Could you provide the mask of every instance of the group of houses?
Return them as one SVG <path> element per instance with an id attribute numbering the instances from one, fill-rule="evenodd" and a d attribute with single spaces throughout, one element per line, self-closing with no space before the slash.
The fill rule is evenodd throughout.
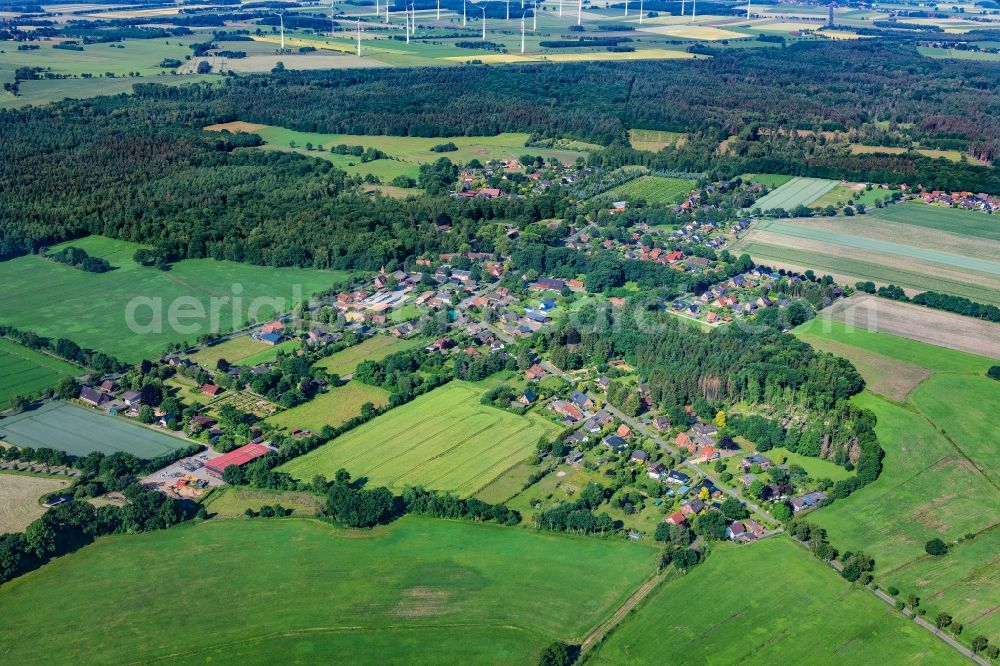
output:
<path id="1" fill-rule="evenodd" d="M 1000 211 L 1000 198 L 986 193 L 960 192 L 951 192 L 939 190 L 921 192 L 919 198 L 928 204 L 934 204 L 970 210 L 978 210 L 991 213 Z"/>

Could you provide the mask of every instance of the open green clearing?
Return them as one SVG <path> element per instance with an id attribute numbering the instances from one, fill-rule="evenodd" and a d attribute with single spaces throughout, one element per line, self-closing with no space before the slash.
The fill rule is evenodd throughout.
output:
<path id="1" fill-rule="evenodd" d="M 36 448 L 47 447 L 64 451 L 72 455 L 83 456 L 93 451 L 100 451 L 106 454 L 122 451 L 131 453 L 141 458 L 152 458 L 185 446 L 185 440 L 129 422 L 122 418 L 101 414 L 96 411 L 62 402 L 48 402 L 37 409 L 0 419 L 0 439 L 19 446 Z"/>
<path id="2" fill-rule="evenodd" d="M 866 590 L 851 586 L 827 566 L 785 537 L 774 537 L 746 547 L 723 543 L 714 549 L 707 561 L 687 574 L 660 586 L 637 612 L 627 618 L 600 647 L 593 662 L 599 664 L 848 664 L 871 663 L 918 664 L 954 664 L 958 658 L 947 645 L 906 619 Z"/>
<path id="3" fill-rule="evenodd" d="M 10 340 L 0 338 L 0 412 L 7 408 L 12 397 L 18 395 L 34 395 L 46 388 L 53 386 L 64 376 L 79 376 L 87 372 L 72 364 L 20 345 Z"/>
<path id="4" fill-rule="evenodd" d="M 433 162 L 442 157 L 462 163 L 477 159 L 481 162 L 492 160 L 515 160 L 526 154 L 540 155 L 546 159 L 554 158 L 564 163 L 571 163 L 586 153 L 581 150 L 598 147 L 581 143 L 578 150 L 526 147 L 530 135 L 523 133 L 505 133 L 494 136 L 465 136 L 428 138 L 396 136 L 331 134 L 297 131 L 281 127 L 265 125 L 253 131 L 266 141 L 265 149 L 290 150 L 329 160 L 352 173 L 371 173 L 388 180 L 400 174 L 416 177 L 420 164 Z M 329 152 L 330 148 L 340 144 L 379 149 L 392 159 L 362 163 L 360 157 L 341 155 Z M 433 152 L 430 148 L 449 142 L 456 144 L 457 150 L 443 153 Z M 307 143 L 315 148 L 311 151 L 305 149 Z"/>
<path id="5" fill-rule="evenodd" d="M 408 485 L 422 485 L 430 489 L 452 491 L 462 496 L 471 496 L 530 454 L 541 435 L 553 435 L 559 428 L 535 414 L 521 416 L 480 404 L 481 387 L 460 381 L 453 381 L 357 428 L 323 446 L 280 467 L 296 478 L 309 480 L 318 473 L 331 478 L 339 468 L 345 468 L 355 477 L 367 477 L 371 486 L 385 485 L 398 490 Z"/>
<path id="6" fill-rule="evenodd" d="M 78 663 L 81 653 L 96 663 L 169 658 L 171 662 L 203 663 L 207 660 L 260 662 L 441 663 L 535 663 L 538 653 L 553 640 L 577 640 L 619 606 L 655 569 L 655 547 L 461 522 L 407 517 L 392 525 L 363 532 L 341 530 L 314 519 L 299 518 L 214 521 L 134 536 L 109 537 L 1 587 L 0 608 L 7 630 L 0 656 L 6 663 Z M 185 592 L 184 581 L 194 581 L 197 588 Z M 580 573 L 585 572 L 589 583 L 580 585 Z"/>
<path id="7" fill-rule="evenodd" d="M 378 408 L 388 403 L 388 392 L 378 387 L 372 387 L 357 381 L 352 381 L 343 386 L 331 388 L 308 402 L 277 414 L 269 418 L 268 422 L 277 426 L 304 429 L 318 432 L 324 425 L 337 426 L 360 414 L 362 405 L 371 401 Z"/>
<path id="8" fill-rule="evenodd" d="M 1000 54 L 991 52 L 986 52 L 966 50 L 949 49 L 918 46 L 917 51 L 923 56 L 939 59 L 956 59 L 967 60 L 990 61 L 995 62 L 1000 61 Z"/>
<path id="9" fill-rule="evenodd" d="M 242 311 L 236 318 L 229 302 L 218 306 L 220 331 L 226 331 L 242 325 L 249 316 L 261 322 L 274 316 L 276 302 L 279 311 L 289 311 L 295 303 L 345 277 L 341 272 L 291 268 L 273 268 L 209 259 L 191 259 L 175 263 L 168 272 L 138 265 L 132 259 L 138 244 L 93 236 L 59 245 L 55 249 L 72 246 L 108 260 L 116 269 L 102 274 L 90 273 L 34 255 L 0 262 L 0 282 L 5 286 L 0 296 L 0 322 L 53 337 L 64 337 L 130 362 L 160 355 L 170 342 L 190 341 L 209 329 L 212 298 L 232 297 L 234 285 L 241 285 Z M 143 304 L 135 309 L 135 321 L 141 333 L 133 332 L 127 322 L 127 308 L 134 298 L 154 305 L 163 325 L 157 328 L 152 306 Z M 180 327 L 170 326 L 170 309 L 173 304 L 181 314 L 194 312 L 191 299 L 200 304 L 206 316 L 179 319 Z M 39 285 L 45 285 L 44 298 L 40 298 Z"/>
<path id="10" fill-rule="evenodd" d="M 851 202 L 864 205 L 868 208 L 874 207 L 877 199 L 884 201 L 891 197 L 891 191 L 878 188 L 866 189 L 855 184 L 851 185 L 840 184 L 812 202 L 810 206 L 814 208 L 824 208 L 829 205 L 839 208 L 847 205 Z"/>
<path id="11" fill-rule="evenodd" d="M 367 339 L 360 343 L 338 352 L 317 362 L 316 366 L 325 369 L 328 373 L 343 376 L 352 374 L 359 363 L 366 360 L 379 361 L 392 354 L 421 346 L 424 342 L 423 338 L 413 338 L 405 340 L 383 335 L 377 335 Z"/>
<path id="12" fill-rule="evenodd" d="M 799 206 L 807 206 L 837 186 L 839 181 L 815 178 L 795 177 L 790 180 L 754 203 L 753 207 L 767 210 L 779 208 L 787 210 L 793 209 Z"/>
<path id="13" fill-rule="evenodd" d="M 665 147 L 677 145 L 681 143 L 685 140 L 685 134 L 681 132 L 641 129 L 630 129 L 628 133 L 630 146 L 638 150 L 645 150 L 653 152 L 658 152 Z"/>
<path id="14" fill-rule="evenodd" d="M 1000 241 L 1000 221 L 996 216 L 977 211 L 971 211 L 926 204 L 921 201 L 910 201 L 903 204 L 895 205 L 871 211 L 867 217 L 904 224 L 991 240 Z"/>
<path id="15" fill-rule="evenodd" d="M 1000 527 L 995 527 L 969 540 L 965 540 L 950 549 L 946 556 L 936 557 L 927 555 L 880 576 L 880 583 L 887 587 L 894 586 L 901 591 L 901 599 L 914 592 L 920 599 L 921 607 L 927 608 L 927 618 L 933 618 L 941 611 L 951 614 L 955 621 L 966 625 L 962 636 L 971 637 L 981 634 L 990 637 L 1000 635 L 1000 615 L 997 611 L 997 595 L 1000 591 L 998 576 L 1000 569 Z"/>
<path id="16" fill-rule="evenodd" d="M 616 199 L 623 199 L 633 201 L 641 199 L 651 204 L 656 203 L 678 203 L 683 196 L 693 188 L 695 181 L 691 180 L 646 175 L 632 180 L 601 194 Z"/>

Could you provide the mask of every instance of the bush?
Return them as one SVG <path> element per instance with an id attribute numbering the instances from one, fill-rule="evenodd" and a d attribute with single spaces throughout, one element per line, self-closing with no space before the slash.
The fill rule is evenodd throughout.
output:
<path id="1" fill-rule="evenodd" d="M 928 541 L 925 545 L 925 551 L 932 556 L 940 556 L 946 554 L 948 550 L 948 546 L 941 539 L 935 538 Z"/>

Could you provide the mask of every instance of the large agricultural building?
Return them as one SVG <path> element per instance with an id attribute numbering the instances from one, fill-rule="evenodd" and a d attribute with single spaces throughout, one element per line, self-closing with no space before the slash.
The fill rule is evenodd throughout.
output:
<path id="1" fill-rule="evenodd" d="M 217 474 L 222 475 L 226 468 L 232 465 L 242 466 L 267 454 L 272 450 L 263 444 L 255 443 L 249 443 L 230 452 L 214 458 L 206 463 L 206 468 L 211 472 Z"/>

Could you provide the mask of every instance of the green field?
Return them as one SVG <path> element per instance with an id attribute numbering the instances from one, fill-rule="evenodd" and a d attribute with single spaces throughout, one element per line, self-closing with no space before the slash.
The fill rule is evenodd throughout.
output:
<path id="1" fill-rule="evenodd" d="M 419 347 L 424 344 L 423 338 L 414 338 L 403 340 L 383 335 L 375 335 L 358 344 L 333 354 L 317 362 L 315 366 L 325 369 L 328 373 L 343 376 L 352 374 L 357 365 L 365 360 L 378 361 L 394 353 Z"/>
<path id="2" fill-rule="evenodd" d="M 976 211 L 971 211 L 926 204 L 921 201 L 911 201 L 905 203 L 871 211 L 867 217 L 903 224 L 976 237 L 989 240 L 1000 241 L 1000 224 L 995 216 Z"/>
<path id="3" fill-rule="evenodd" d="M 862 204 L 869 208 L 874 208 L 877 199 L 885 200 L 891 197 L 891 191 L 879 188 L 867 189 L 853 185 L 838 184 L 838 185 L 811 203 L 810 208 L 823 208 L 830 206 L 840 208 L 852 201 L 855 205 Z"/>
<path id="4" fill-rule="evenodd" d="M 912 664 L 953 664 L 961 659 L 950 648 L 867 591 L 846 583 L 830 568 L 785 537 L 776 537 L 748 546 L 721 544 L 713 550 L 707 561 L 683 576 L 664 584 L 635 613 L 627 618 L 599 649 L 592 662 L 598 664 Z"/>
<path id="5" fill-rule="evenodd" d="M 249 335 L 241 335 L 215 345 L 205 347 L 189 356 L 190 360 L 210 369 L 214 369 L 219 359 L 224 359 L 234 365 L 246 365 L 251 366 L 275 358 L 279 350 L 289 353 L 300 347 L 300 343 L 296 340 L 287 340 L 275 346 L 269 346 L 255 339 Z"/>
<path id="6" fill-rule="evenodd" d="M 940 59 L 956 59 L 967 60 L 988 61 L 995 62 L 1000 61 L 1000 53 L 986 52 L 917 46 L 917 51 L 922 55 L 933 58 Z"/>
<path id="7" fill-rule="evenodd" d="M 681 179 L 646 175 L 632 180 L 603 193 L 602 196 L 633 201 L 641 199 L 651 204 L 666 203 L 676 203 L 695 186 L 695 180 Z"/>
<path id="8" fill-rule="evenodd" d="M 778 188 L 792 180 L 792 176 L 777 174 L 770 174 L 750 173 L 739 176 L 743 181 L 747 181 L 759 183 L 771 189 Z"/>
<path id="9" fill-rule="evenodd" d="M 369 386 L 357 381 L 352 381 L 343 386 L 332 388 L 306 403 L 276 414 L 266 420 L 271 424 L 284 427 L 306 429 L 317 433 L 324 425 L 337 426 L 360 414 L 362 405 L 370 401 L 378 408 L 388 403 L 388 393 L 381 388 Z"/>
<path id="10" fill-rule="evenodd" d="M 104 415 L 95 410 L 79 407 L 63 402 L 49 402 L 36 409 L 0 420 L 0 439 L 19 446 L 37 448 L 46 447 L 64 451 L 72 455 L 82 456 L 93 451 L 99 451 L 108 454 L 120 451 L 128 452 L 142 458 L 153 458 L 184 446 L 188 443 L 183 439 L 129 422 L 123 418 Z"/>
<path id="11" fill-rule="evenodd" d="M 630 145 L 637 150 L 646 150 L 654 152 L 658 152 L 665 147 L 677 145 L 685 140 L 686 135 L 681 132 L 641 129 L 630 129 L 628 133 Z"/>
<path id="12" fill-rule="evenodd" d="M 564 163 L 571 163 L 586 153 L 581 150 L 598 147 L 582 143 L 579 150 L 525 147 L 530 135 L 522 133 L 505 133 L 494 136 L 460 136 L 444 138 L 433 138 L 375 135 L 353 135 L 304 132 L 267 125 L 253 131 L 266 141 L 265 149 L 292 150 L 328 160 L 352 173 L 372 173 L 388 180 L 400 174 L 417 177 L 419 165 L 445 157 L 454 162 L 463 163 L 476 159 L 480 161 L 517 159 L 524 154 L 541 155 L 546 159 L 555 158 Z M 363 164 L 359 157 L 341 155 L 329 152 L 329 148 L 339 144 L 358 145 L 383 151 L 391 158 Z M 444 153 L 432 152 L 431 147 L 447 142 L 454 143 L 459 150 Z M 315 147 L 323 146 L 324 151 L 304 149 L 308 142 Z"/>
<path id="13" fill-rule="evenodd" d="M 789 210 L 801 205 L 808 206 L 838 185 L 838 181 L 816 178 L 794 177 L 754 203 L 753 207 L 768 210 L 778 208 Z"/>
<path id="14" fill-rule="evenodd" d="M 35 395 L 44 389 L 55 385 L 62 377 L 84 375 L 86 371 L 77 366 L 48 355 L 24 347 L 8 339 L 0 338 L 0 412 L 7 408 L 12 397 L 18 395 Z"/>
<path id="15" fill-rule="evenodd" d="M 920 599 L 921 606 L 927 609 L 927 618 L 933 618 L 941 611 L 951 614 L 955 621 L 966 625 L 962 636 L 971 637 L 981 634 L 991 637 L 1000 636 L 1000 615 L 997 611 L 997 595 L 1000 590 L 1000 528 L 995 527 L 951 548 L 945 556 L 937 557 L 927 555 L 880 576 L 880 585 L 897 587 L 901 592 L 900 598 L 905 599 L 909 593 L 915 593 Z"/>
<path id="16" fill-rule="evenodd" d="M 236 318 L 239 325 L 257 309 L 255 320 L 264 321 L 274 316 L 275 308 L 267 301 L 260 301 L 258 309 L 253 307 L 257 298 L 284 301 L 283 311 L 291 310 L 293 304 L 343 278 L 341 272 L 291 268 L 278 269 L 210 259 L 194 259 L 177 262 L 168 272 L 138 265 L 132 259 L 138 244 L 92 236 L 59 246 L 73 246 L 108 260 L 116 269 L 102 274 L 89 273 L 33 255 L 0 262 L 0 281 L 4 286 L 0 299 L 0 322 L 53 337 L 66 337 L 81 345 L 102 351 L 129 362 L 159 356 L 170 342 L 192 341 L 208 328 L 212 297 L 231 297 L 235 284 L 241 287 L 242 315 Z M 181 298 L 195 298 L 207 315 L 203 318 L 177 320 L 185 329 L 176 330 L 170 325 L 169 308 Z M 151 307 L 141 306 L 135 310 L 135 321 L 143 332 L 135 333 L 127 326 L 127 306 L 135 298 L 160 299 L 161 326 L 156 327 Z M 220 330 L 233 330 L 233 308 L 227 303 L 218 308 Z M 39 299 L 39 283 L 45 284 L 45 299 Z M 180 313 L 193 311 L 187 305 Z"/>
<path id="17" fill-rule="evenodd" d="M 809 520 L 826 529 L 832 544 L 843 551 L 861 549 L 876 559 L 876 578 L 882 586 L 895 585 L 905 592 L 917 592 L 928 608 L 948 611 L 964 622 L 976 621 L 995 633 L 997 620 L 974 609 L 992 608 L 1000 594 L 1000 578 L 979 554 L 996 544 L 982 543 L 964 543 L 943 558 L 927 558 L 923 546 L 931 537 L 953 542 L 967 534 L 974 534 L 1000 523 L 1000 489 L 994 439 L 1000 407 L 1000 385 L 982 376 L 992 360 L 863 329 L 849 330 L 835 321 L 829 332 L 809 323 L 795 331 L 805 340 L 825 349 L 826 341 L 836 344 L 854 361 L 853 349 L 863 350 L 867 363 L 856 366 L 875 391 L 882 388 L 875 376 L 892 373 L 900 364 L 924 369 L 926 375 L 893 401 L 866 391 L 854 399 L 859 406 L 871 409 L 879 420 L 875 428 L 885 454 L 881 477 L 849 497 L 810 515 Z M 965 639 L 975 636 L 967 625 Z"/>
<path id="18" fill-rule="evenodd" d="M 6 629 L 0 656 L 5 663 L 79 664 L 81 654 L 94 664 L 167 659 L 173 663 L 341 663 L 377 664 L 536 663 L 540 651 L 554 640 L 578 640 L 613 611 L 655 570 L 655 547 L 461 522 L 407 517 L 388 527 L 362 532 L 342 530 L 311 518 L 222 520 L 134 536 L 109 537 L 0 587 L 0 610 Z"/>
<path id="19" fill-rule="evenodd" d="M 284 508 L 293 510 L 293 515 L 315 515 L 322 502 L 322 498 L 304 492 L 278 491 L 266 489 L 254 489 L 243 487 L 224 486 L 213 491 L 203 502 L 210 514 L 222 517 L 243 517 L 247 508 L 258 512 L 262 506 L 279 504 Z"/>
<path id="20" fill-rule="evenodd" d="M 371 486 L 386 485 L 397 490 L 409 485 L 422 485 L 431 489 L 451 491 L 463 496 L 472 495 L 528 456 L 541 435 L 553 435 L 559 428 L 535 414 L 521 416 L 480 404 L 481 387 L 463 382 L 454 381 L 385 414 L 315 450 L 279 467 L 296 478 L 310 480 L 315 474 L 324 474 L 330 479 L 339 468 L 345 468 L 355 477 L 367 477 Z"/>

